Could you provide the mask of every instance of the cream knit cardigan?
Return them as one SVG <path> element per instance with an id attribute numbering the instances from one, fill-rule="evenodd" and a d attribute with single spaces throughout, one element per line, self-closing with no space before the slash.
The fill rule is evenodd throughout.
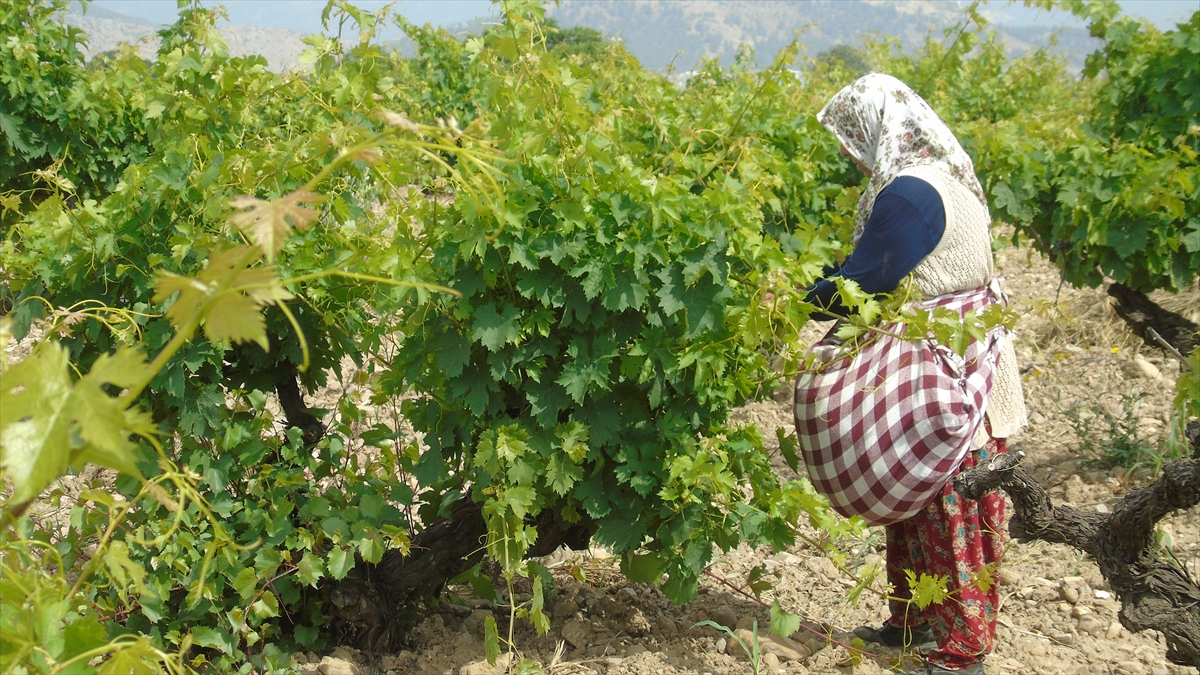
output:
<path id="1" fill-rule="evenodd" d="M 934 166 L 920 166 L 903 170 L 897 176 L 909 175 L 925 181 L 934 187 L 942 198 L 946 219 L 945 232 L 935 249 L 919 263 L 912 273 L 924 296 L 929 298 L 953 292 L 973 289 L 993 284 L 993 266 L 990 231 L 991 220 L 988 210 L 974 193 L 944 170 Z M 1019 370 L 1011 337 L 1006 334 L 1003 340 L 987 411 L 993 438 L 1007 438 L 1028 424 Z M 987 436 L 977 437 L 973 447 L 981 447 Z"/>

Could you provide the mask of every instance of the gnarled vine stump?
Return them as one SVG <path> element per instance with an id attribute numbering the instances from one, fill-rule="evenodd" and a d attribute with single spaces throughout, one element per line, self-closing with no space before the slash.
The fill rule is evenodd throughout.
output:
<path id="1" fill-rule="evenodd" d="M 452 510 L 449 518 L 432 523 L 413 537 L 408 556 L 394 549 L 386 552 L 378 564 L 369 564 L 360 560 L 344 579 L 321 588 L 328 603 L 326 612 L 335 642 L 354 646 L 365 651 L 392 652 L 405 645 L 407 630 L 417 622 L 450 580 L 465 572 L 483 559 L 487 537 L 487 528 L 479 503 L 464 498 Z M 594 526 L 589 519 L 573 525 L 561 523 L 554 517 L 560 509 L 548 508 L 543 510 L 534 523 L 539 533 L 536 542 L 526 553 L 527 557 L 544 557 L 564 545 L 576 550 L 587 549 Z"/>
<path id="2" fill-rule="evenodd" d="M 1200 586 L 1177 564 L 1159 555 L 1155 539 L 1155 524 L 1171 512 L 1200 504 L 1200 423 L 1191 422 L 1187 435 L 1194 449 L 1193 457 L 1166 462 L 1157 481 L 1128 493 L 1108 515 L 1053 504 L 1046 493 L 1021 462 L 1021 456 L 1001 455 L 955 478 L 955 491 L 972 500 L 990 491 L 1003 488 L 1015 504 L 1009 527 L 1010 536 L 1019 541 L 1040 540 L 1055 543 L 1064 543 L 1090 555 L 1099 564 L 1100 571 L 1122 603 L 1119 620 L 1130 631 L 1158 630 L 1167 638 L 1167 658 L 1178 664 L 1200 666 Z"/>

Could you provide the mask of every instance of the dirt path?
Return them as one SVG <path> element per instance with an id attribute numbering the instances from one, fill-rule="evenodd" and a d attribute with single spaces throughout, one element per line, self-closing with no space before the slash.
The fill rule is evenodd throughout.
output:
<path id="1" fill-rule="evenodd" d="M 1010 443 L 1010 450 L 1024 452 L 1057 501 L 1104 511 L 1153 469 L 1160 440 L 1168 426 L 1177 364 L 1137 342 L 1110 309 L 1104 292 L 1059 288 L 1057 271 L 1037 254 L 1007 248 L 998 254 L 998 266 L 1016 306 L 1026 312 L 1017 341 L 1032 425 Z M 705 581 L 698 599 L 683 606 L 672 606 L 657 589 L 625 581 L 603 550 L 546 559 L 559 581 L 558 594 L 548 603 L 553 623 L 549 636 L 537 637 L 527 623 L 519 620 L 514 639 L 519 650 L 556 674 L 637 675 L 732 675 L 752 672 L 747 660 L 729 654 L 730 641 L 715 629 L 693 625 L 707 619 L 730 625 L 769 622 L 768 608 L 736 593 L 722 579 L 736 586 L 754 566 L 763 565 L 776 585 L 762 596 L 768 605 L 775 597 L 790 611 L 843 632 L 861 624 L 878 624 L 885 615 L 883 600 L 866 592 L 856 607 L 845 600 L 853 582 L 816 549 L 802 545 L 783 552 L 739 549 L 721 558 Z M 1155 634 L 1130 635 L 1116 620 L 1119 606 L 1093 564 L 1063 545 L 1010 543 L 1002 570 L 1002 609 L 996 651 L 987 660 L 988 673 L 1161 675 L 1198 672 L 1166 663 L 1164 642 Z M 305 671 L 331 673 L 354 662 L 362 672 L 484 675 L 497 671 L 483 663 L 482 622 L 495 609 L 458 587 L 458 597 L 412 632 L 413 650 L 378 658 L 342 650 L 320 667 L 314 654 Z M 831 647 L 807 656 L 803 636 L 797 634 L 798 660 L 765 659 L 765 673 L 882 673 L 888 671 L 870 659 L 851 667 L 846 649 Z M 1200 558 L 1200 513 L 1179 513 L 1163 522 L 1161 542 L 1194 571 Z M 774 439 L 774 428 L 791 426 L 790 403 L 769 401 L 746 406 L 738 415 L 761 426 L 765 438 Z M 866 539 L 841 545 L 860 566 L 876 562 L 882 553 L 882 531 L 875 530 Z M 1094 461 L 1105 451 L 1126 453 L 1142 463 L 1129 474 Z M 1164 302 L 1200 312 L 1200 296 L 1195 291 Z"/>

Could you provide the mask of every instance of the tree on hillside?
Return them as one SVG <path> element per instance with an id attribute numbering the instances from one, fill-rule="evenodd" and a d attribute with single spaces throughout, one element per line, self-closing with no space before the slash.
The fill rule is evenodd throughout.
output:
<path id="1" fill-rule="evenodd" d="M 597 30 L 586 26 L 576 26 L 568 28 L 560 28 L 555 20 L 548 17 L 545 21 L 546 35 L 546 42 L 545 46 L 547 51 L 556 51 L 562 54 L 579 54 L 589 57 L 597 57 L 604 48 L 606 44 L 603 34 Z"/>
<path id="2" fill-rule="evenodd" d="M 818 54 L 817 61 L 825 63 L 832 67 L 840 64 L 853 73 L 856 78 L 869 72 L 871 67 L 866 54 L 862 50 L 852 46 L 843 44 L 839 44 Z"/>

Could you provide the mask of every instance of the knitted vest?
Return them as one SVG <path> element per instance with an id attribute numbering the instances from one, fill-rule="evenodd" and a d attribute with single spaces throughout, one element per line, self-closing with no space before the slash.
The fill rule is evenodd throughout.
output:
<path id="1" fill-rule="evenodd" d="M 931 166 L 921 166 L 904 170 L 897 175 L 910 175 L 925 181 L 934 187 L 942 198 L 946 219 L 945 231 L 937 246 L 913 271 L 913 277 L 926 298 L 988 285 L 994 281 L 990 231 L 991 219 L 988 210 L 968 188 L 941 169 Z M 1011 338 L 1004 340 L 993 383 L 987 414 L 993 438 L 1007 438 L 1028 424 L 1019 370 Z M 977 439 L 976 447 L 981 446 L 984 439 Z"/>

